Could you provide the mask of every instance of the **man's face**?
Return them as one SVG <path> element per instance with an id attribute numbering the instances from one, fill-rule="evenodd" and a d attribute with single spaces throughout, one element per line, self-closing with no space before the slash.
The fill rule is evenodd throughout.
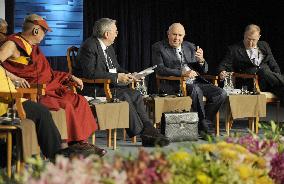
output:
<path id="1" fill-rule="evenodd" d="M 260 37 L 260 35 L 258 31 L 247 31 L 246 33 L 245 31 L 244 38 L 244 44 L 246 48 L 256 48 L 257 46 L 258 41 Z"/>
<path id="2" fill-rule="evenodd" d="M 116 38 L 118 34 L 117 27 L 115 24 L 111 24 L 110 29 L 111 30 L 109 30 L 105 33 L 106 37 L 107 45 L 105 46 L 109 46 L 113 44 L 115 40 L 115 38 Z"/>
<path id="3" fill-rule="evenodd" d="M 168 35 L 169 45 L 173 47 L 174 48 L 178 48 L 182 43 L 185 35 L 185 31 L 183 27 L 184 26 L 178 25 L 177 25 L 173 27 L 169 30 Z"/>

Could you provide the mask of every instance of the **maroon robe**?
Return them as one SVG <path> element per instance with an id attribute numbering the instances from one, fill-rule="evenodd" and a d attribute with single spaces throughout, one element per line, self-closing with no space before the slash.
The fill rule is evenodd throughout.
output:
<path id="1" fill-rule="evenodd" d="M 8 59 L 2 64 L 7 70 L 16 75 L 27 80 L 31 84 L 46 84 L 46 95 L 40 97 L 40 103 L 46 106 L 51 110 L 57 110 L 61 108 L 65 109 L 66 114 L 68 137 L 68 142 L 73 141 L 83 141 L 87 140 L 90 135 L 97 129 L 96 121 L 89 106 L 87 101 L 83 96 L 76 94 L 71 90 L 67 88 L 64 84 L 69 82 L 71 75 L 68 73 L 56 71 L 52 70 L 46 58 L 41 51 L 37 45 L 32 46 L 32 52 L 28 55 L 28 50 L 24 44 L 23 38 L 19 34 L 7 36 L 7 40 L 15 42 L 19 50 L 23 56 L 30 57 L 30 61 L 27 65 L 16 63 Z"/>

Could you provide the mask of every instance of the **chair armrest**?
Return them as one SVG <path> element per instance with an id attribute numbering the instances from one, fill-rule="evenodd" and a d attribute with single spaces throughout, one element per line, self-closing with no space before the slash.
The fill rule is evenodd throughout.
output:
<path id="1" fill-rule="evenodd" d="M 17 88 L 17 92 L 21 93 L 23 96 L 24 97 L 30 99 L 35 102 L 37 101 L 37 96 L 40 96 L 45 95 L 46 85 L 47 84 L 31 84 L 31 87 L 29 88 Z"/>
<path id="2" fill-rule="evenodd" d="M 108 102 L 109 101 L 112 99 L 112 96 L 110 88 L 111 80 L 109 79 L 91 79 L 81 78 L 81 79 L 84 83 L 95 84 L 104 84 L 104 91 Z"/>
<path id="3" fill-rule="evenodd" d="M 160 81 L 163 80 L 176 81 L 180 81 L 180 87 L 182 92 L 184 96 L 187 96 L 186 83 L 186 77 L 182 76 L 179 77 L 175 76 L 164 76 L 156 75 L 156 80 L 158 91 L 160 88 Z"/>
<path id="4" fill-rule="evenodd" d="M 218 81 L 219 77 L 218 76 L 205 74 L 206 75 L 201 75 L 202 77 L 206 79 L 211 81 L 215 86 L 218 86 Z"/>
<path id="5" fill-rule="evenodd" d="M 253 79 L 254 85 L 257 92 L 260 92 L 260 89 L 258 79 L 258 75 L 254 74 L 249 74 L 239 73 L 235 73 L 234 71 L 233 76 L 235 78 L 240 78 L 249 79 Z"/>

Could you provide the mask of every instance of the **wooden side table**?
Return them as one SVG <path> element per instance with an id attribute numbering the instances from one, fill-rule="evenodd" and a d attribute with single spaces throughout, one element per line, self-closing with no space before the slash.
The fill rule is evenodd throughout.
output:
<path id="1" fill-rule="evenodd" d="M 249 120 L 249 128 L 254 132 L 258 133 L 258 127 L 259 117 L 265 117 L 266 115 L 266 99 L 265 95 L 229 95 L 226 102 L 225 103 L 225 117 L 226 131 L 228 135 L 233 123 L 233 120 L 240 118 L 248 118 Z"/>
<path id="2" fill-rule="evenodd" d="M 117 129 L 120 128 L 129 128 L 129 104 L 126 102 L 121 102 L 117 103 L 103 103 L 95 104 L 95 109 L 98 121 L 100 131 L 101 130 L 108 130 L 108 147 L 111 147 L 112 143 L 111 138 L 112 130 L 114 130 L 114 136 L 113 141 L 114 139 L 113 145 L 113 149 L 115 150 L 117 145 L 116 143 L 117 133 Z"/>

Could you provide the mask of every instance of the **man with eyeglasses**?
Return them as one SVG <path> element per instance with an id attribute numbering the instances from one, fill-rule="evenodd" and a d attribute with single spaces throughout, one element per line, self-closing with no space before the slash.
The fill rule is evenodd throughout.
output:
<path id="1" fill-rule="evenodd" d="M 81 90 L 83 88 L 83 84 L 80 79 L 68 73 L 56 71 L 52 70 L 46 58 L 39 48 L 38 44 L 42 41 L 47 31 L 51 31 L 46 21 L 41 16 L 34 14 L 32 14 L 25 17 L 21 33 L 11 35 L 7 37 L 7 41 L 0 47 L 0 60 L 2 65 L 7 71 L 7 75 L 12 81 L 16 81 L 22 87 L 29 88 L 31 84 L 46 84 L 46 95 L 40 97 L 39 102 L 51 110 L 59 110 L 59 108 L 64 108 L 66 115 L 68 137 L 67 142 L 72 147 L 85 155 L 89 154 L 97 154 L 101 156 L 106 155 L 106 150 L 98 148 L 94 145 L 87 143 L 88 137 L 93 134 L 97 127 L 96 121 L 86 99 L 82 96 L 74 93 L 68 86 L 68 84 L 76 83 Z"/>
<path id="2" fill-rule="evenodd" d="M 219 66 L 219 75 L 222 80 L 227 76 L 227 72 L 233 72 L 249 74 L 257 74 L 259 78 L 260 91 L 268 91 L 273 93 L 279 98 L 283 107 L 284 97 L 284 79 L 282 75 L 279 67 L 277 63 L 267 42 L 263 41 L 259 41 L 261 31 L 260 27 L 254 24 L 249 24 L 251 25 L 246 26 L 243 39 L 242 41 L 233 45 L 229 46 L 226 54 Z M 242 85 L 247 85 L 251 91 L 254 86 L 252 82 L 247 80 L 244 80 L 237 82 L 238 88 Z"/>
<path id="3" fill-rule="evenodd" d="M 116 23 L 116 21 L 108 18 L 101 18 L 95 22 L 93 29 L 93 35 L 86 40 L 81 46 L 77 58 L 77 64 L 74 68 L 74 73 L 76 76 L 91 79 L 111 79 L 111 92 L 120 100 L 128 101 L 129 107 L 129 127 L 126 131 L 130 137 L 141 135 L 143 146 L 165 146 L 169 144 L 169 139 L 157 131 L 154 127 L 146 112 L 141 94 L 136 90 L 130 89 L 127 84 L 137 79 L 129 73 L 129 72 L 121 67 L 118 63 L 114 49 L 112 45 L 118 33 Z M 83 94 L 89 96 L 94 96 L 94 91 L 97 90 L 97 95 L 104 95 L 103 86 L 97 85 L 97 88 L 93 85 L 84 84 Z"/>

